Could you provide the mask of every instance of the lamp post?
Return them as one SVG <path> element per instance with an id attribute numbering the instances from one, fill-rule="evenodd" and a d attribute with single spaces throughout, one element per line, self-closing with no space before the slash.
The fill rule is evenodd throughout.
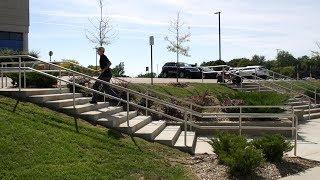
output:
<path id="1" fill-rule="evenodd" d="M 150 36 L 149 41 L 151 49 L 151 85 L 153 85 L 153 50 L 154 40 L 154 36 Z"/>
<path id="2" fill-rule="evenodd" d="M 213 14 L 217 14 L 219 19 L 219 60 L 221 60 L 221 12 L 220 11 Z"/>

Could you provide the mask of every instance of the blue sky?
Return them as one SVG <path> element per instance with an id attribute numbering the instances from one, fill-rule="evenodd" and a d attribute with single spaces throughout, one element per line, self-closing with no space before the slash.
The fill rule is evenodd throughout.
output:
<path id="1" fill-rule="evenodd" d="M 191 29 L 192 36 L 189 44 L 191 57 L 182 57 L 181 61 L 189 63 L 199 63 L 206 61 L 218 59 L 218 18 L 214 11 L 222 11 L 222 58 L 227 61 L 234 58 L 249 57 L 255 54 L 263 55 L 270 59 L 275 57 L 277 49 L 287 50 L 296 56 L 310 55 L 312 50 L 316 49 L 315 42 L 320 40 L 320 10 L 320 0 L 266 0 L 262 1 L 252 0 L 105 0 L 106 14 L 111 17 L 111 22 L 118 34 L 111 45 L 106 47 L 108 56 L 114 65 L 124 62 L 126 74 L 133 76 L 144 72 L 146 66 L 150 66 L 150 50 L 148 39 L 150 35 L 155 35 L 154 58 L 154 71 L 160 71 L 163 64 L 168 61 L 175 61 L 175 54 L 166 51 L 167 42 L 163 39 L 166 35 L 170 35 L 168 31 L 170 21 L 180 9 L 184 21 Z M 54 53 L 53 59 L 57 60 L 64 59 L 74 59 L 85 65 L 95 64 L 95 53 L 93 49 L 94 45 L 85 38 L 85 29 L 90 27 L 89 18 L 98 17 L 98 10 L 96 0 L 56 0 L 52 1 L 30 0 L 30 36 L 29 45 L 30 49 L 40 51 L 41 58 L 48 59 L 48 53 L 51 49 Z"/>

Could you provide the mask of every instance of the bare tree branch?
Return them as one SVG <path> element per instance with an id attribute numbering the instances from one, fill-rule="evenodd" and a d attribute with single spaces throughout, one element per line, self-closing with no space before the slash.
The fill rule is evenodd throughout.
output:
<path id="1" fill-rule="evenodd" d="M 170 26 L 168 30 L 173 36 L 171 40 L 167 35 L 164 39 L 169 42 L 169 44 L 167 48 L 168 51 L 171 52 L 177 53 L 177 61 L 178 63 L 179 54 L 189 57 L 190 55 L 189 56 L 190 47 L 187 46 L 185 47 L 182 45 L 188 42 L 190 42 L 191 34 L 190 32 L 184 34 L 180 31 L 182 31 L 185 24 L 181 19 L 181 15 L 180 17 L 181 12 L 179 10 L 177 13 L 177 17 L 174 19 L 170 20 L 169 25 Z M 188 27 L 188 32 L 190 29 L 190 27 Z"/>
<path id="2" fill-rule="evenodd" d="M 111 44 L 111 43 L 117 35 L 117 31 L 115 31 L 113 26 L 110 24 L 111 20 L 109 17 L 105 16 L 103 12 L 104 8 L 104 0 L 97 0 L 100 10 L 100 17 L 91 19 L 89 19 L 90 25 L 91 23 L 91 28 L 85 30 L 86 38 L 93 44 L 97 47 L 98 46 L 107 46 Z"/>

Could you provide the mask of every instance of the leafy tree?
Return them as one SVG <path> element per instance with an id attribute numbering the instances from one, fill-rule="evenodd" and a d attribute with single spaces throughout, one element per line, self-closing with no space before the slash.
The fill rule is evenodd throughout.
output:
<path id="1" fill-rule="evenodd" d="M 226 65 L 227 63 L 222 60 L 218 60 L 214 61 L 204 62 L 200 65 L 203 66 L 213 66 Z"/>
<path id="2" fill-rule="evenodd" d="M 297 60 L 293 55 L 286 51 L 279 51 L 277 55 L 277 59 L 276 57 L 279 66 L 281 67 L 294 66 L 297 62 Z"/>
<path id="3" fill-rule="evenodd" d="M 181 19 L 180 12 L 180 10 L 177 14 L 177 17 L 170 22 L 170 25 L 169 32 L 175 35 L 173 39 L 171 39 L 167 36 L 166 35 L 165 40 L 169 42 L 169 44 L 167 47 L 168 51 L 176 53 L 177 57 L 176 61 L 179 67 L 179 56 L 180 54 L 184 56 L 190 57 L 189 50 L 190 52 L 190 47 L 188 46 L 184 46 L 185 43 L 190 42 L 191 34 L 190 32 L 186 33 L 183 33 L 183 28 L 185 24 Z M 179 81 L 178 78 L 179 76 L 177 72 L 177 82 Z M 188 27 L 188 30 L 190 30 L 190 27 Z"/>
<path id="4" fill-rule="evenodd" d="M 259 65 L 264 66 L 265 64 L 265 60 L 266 62 L 265 56 L 254 55 L 251 60 L 251 64 L 254 65 Z"/>
<path id="5" fill-rule="evenodd" d="M 125 77 L 124 63 L 122 61 L 120 64 L 115 66 L 112 70 L 112 72 L 113 76 L 118 77 Z"/>
<path id="6" fill-rule="evenodd" d="M 157 77 L 156 73 L 147 73 L 145 74 L 140 74 L 136 77 L 141 78 L 149 78 L 153 77 L 153 78 Z"/>

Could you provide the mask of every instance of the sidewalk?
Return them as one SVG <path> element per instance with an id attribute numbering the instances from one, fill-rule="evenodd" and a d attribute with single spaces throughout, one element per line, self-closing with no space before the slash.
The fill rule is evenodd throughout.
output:
<path id="1" fill-rule="evenodd" d="M 320 161 L 320 119 L 314 119 L 310 121 L 302 122 L 299 126 L 298 139 L 297 152 L 297 156 L 299 156 L 303 158 L 318 161 Z M 299 174 L 283 178 L 285 180 L 301 180 L 299 179 L 307 180 L 320 179 L 320 167 L 316 167 Z M 289 155 L 293 155 L 293 152 L 290 152 Z"/>
<path id="2" fill-rule="evenodd" d="M 305 172 L 292 176 L 286 177 L 287 178 L 282 178 L 282 180 L 302 180 L 300 179 L 307 180 L 316 180 L 320 178 L 320 167 L 315 167 L 317 168 L 313 168 L 309 170 L 308 170 Z"/>

